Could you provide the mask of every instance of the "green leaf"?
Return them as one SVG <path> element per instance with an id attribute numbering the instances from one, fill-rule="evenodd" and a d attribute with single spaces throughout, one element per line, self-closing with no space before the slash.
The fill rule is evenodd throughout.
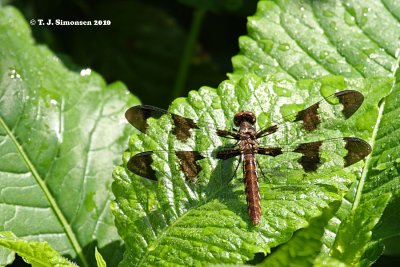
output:
<path id="1" fill-rule="evenodd" d="M 379 152 L 368 159 L 365 167 L 360 163 L 344 170 L 324 171 L 308 179 L 285 170 L 283 166 L 296 158 L 276 158 L 262 162 L 262 166 L 282 168 L 285 175 L 268 177 L 270 181 L 260 181 L 263 212 L 263 218 L 258 228 L 253 228 L 248 220 L 244 195 L 239 173 L 230 181 L 236 166 L 234 162 L 219 162 L 207 158 L 201 163 L 202 171 L 196 186 L 186 182 L 179 170 L 179 164 L 173 154 L 156 153 L 153 164 L 159 181 L 155 183 L 134 175 L 121 165 L 114 172 L 113 191 L 116 197 L 113 209 L 117 226 L 127 248 L 122 265 L 147 265 L 162 264 L 203 265 L 215 263 L 241 263 L 251 260 L 256 253 L 270 253 L 271 248 L 281 245 L 290 257 L 283 257 L 276 250 L 271 256 L 279 261 L 281 266 L 288 266 L 292 259 L 306 253 L 304 257 L 296 260 L 317 265 L 370 265 L 381 253 L 381 236 L 377 235 L 376 227 L 380 218 L 385 221 L 386 217 L 383 211 L 387 204 L 398 213 L 397 193 L 392 190 L 398 186 L 396 170 L 390 165 L 377 165 L 377 159 L 385 155 Z M 258 115 L 258 127 L 279 119 L 285 114 L 304 108 L 332 92 L 347 89 L 357 90 L 365 94 L 365 102 L 358 112 L 348 121 L 340 125 L 332 124 L 311 138 L 324 139 L 341 136 L 357 136 L 367 140 L 376 147 L 380 134 L 390 132 L 388 147 L 397 147 L 398 137 L 394 135 L 395 127 L 389 127 L 389 121 L 396 121 L 399 113 L 385 105 L 385 101 L 398 102 L 397 96 L 381 100 L 395 89 L 396 79 L 393 72 L 399 67 L 398 57 L 400 29 L 397 17 L 398 3 L 389 1 L 382 2 L 314 1 L 310 2 L 290 1 L 260 1 L 256 14 L 248 20 L 248 35 L 240 37 L 240 53 L 233 58 L 234 72 L 216 89 L 204 87 L 197 92 L 192 91 L 186 99 L 178 99 L 170 106 L 170 111 L 204 122 L 213 122 L 221 128 L 229 128 L 234 114 L 240 110 L 251 110 Z M 174 149 L 189 150 L 206 150 L 228 144 L 212 138 L 205 132 L 197 134 L 195 142 L 185 146 L 177 145 L 172 135 L 167 134 L 173 126 L 165 116 L 159 120 L 149 120 L 149 135 L 133 135 L 130 142 L 130 151 L 124 155 L 125 165 L 130 156 L 142 151 Z M 293 129 L 289 134 L 280 136 L 278 140 L 287 144 L 308 138 Z M 291 240 L 294 232 L 306 227 L 309 233 L 297 242 Z M 308 252 L 304 249 L 304 241 L 311 232 L 315 247 Z M 387 171 L 386 178 L 378 178 L 373 169 L 377 166 Z M 368 196 L 368 190 L 381 183 L 382 187 Z M 339 251 L 347 239 L 354 241 Z M 350 234 L 361 229 L 359 234 L 352 240 Z M 339 151 L 332 149 L 332 154 L 325 157 L 334 157 Z M 335 210 L 329 211 L 337 203 L 343 203 Z M 394 156 L 388 161 L 397 166 Z M 324 217 L 327 210 L 332 213 L 329 218 Z M 388 126 L 383 122 L 388 113 Z M 319 218 L 324 221 L 310 224 Z M 368 210 L 380 204 L 376 210 Z M 390 189 L 382 190 L 390 184 Z M 350 192 L 342 199 L 350 187 Z"/>
<path id="2" fill-rule="evenodd" d="M 63 257 L 56 251 L 46 242 L 27 241 L 23 239 L 15 237 L 15 235 L 11 232 L 0 232 L 0 246 L 8 248 L 18 253 L 25 261 L 33 266 L 33 267 L 38 266 L 76 266 L 75 264 Z"/>
<path id="3" fill-rule="evenodd" d="M 249 261 L 256 252 L 269 253 L 270 249 L 289 240 L 295 230 L 306 227 L 311 219 L 321 215 L 323 209 L 328 207 L 330 203 L 341 200 L 348 187 L 356 178 L 350 173 L 363 165 L 333 172 L 331 168 L 306 178 L 290 171 L 279 176 L 269 176 L 270 182 L 263 180 L 260 185 L 263 211 L 263 220 L 258 228 L 253 228 L 248 218 L 243 186 L 240 180 L 241 173 L 230 183 L 235 163 L 220 163 L 213 159 L 206 159 L 201 165 L 203 170 L 196 187 L 186 183 L 179 170 L 179 164 L 172 155 L 158 153 L 153 162 L 159 179 L 157 184 L 134 175 L 124 168 L 117 168 L 114 173 L 115 181 L 113 188 L 117 200 L 113 207 L 117 225 L 128 249 L 124 260 L 138 264 L 172 263 L 179 264 L 231 263 Z M 194 119 L 219 122 L 220 128 L 232 126 L 231 119 L 237 110 L 250 109 L 264 119 L 282 117 L 281 112 L 298 103 L 297 99 L 301 99 L 305 106 L 312 104 L 323 97 L 321 93 L 327 80 L 336 80 L 332 76 L 316 81 L 308 80 L 309 91 L 298 88 L 305 82 L 295 83 L 249 75 L 235 84 L 226 80 L 216 91 L 209 88 L 203 88 L 198 92 L 192 92 L 187 99 L 179 99 L 173 103 L 170 110 Z M 349 80 L 341 78 L 340 86 L 356 89 L 369 96 L 363 108 L 340 129 L 329 126 L 313 138 L 328 139 L 333 137 L 354 135 L 364 138 L 371 134 L 372 126 L 365 118 L 366 114 L 377 118 L 378 113 L 375 107 L 381 96 L 373 93 L 375 88 L 380 88 L 387 93 L 391 84 L 387 79 Z M 125 160 L 139 151 L 153 150 L 157 151 L 180 147 L 174 145 L 173 135 L 168 135 L 172 123 L 165 117 L 158 121 L 151 121 L 148 135 L 132 136 L 130 143 L 131 152 L 125 154 Z M 196 143 L 182 150 L 204 150 L 216 148 L 222 144 L 217 140 L 210 140 L 208 132 L 196 135 Z M 296 142 L 307 140 L 305 136 L 294 130 L 291 134 L 282 136 L 277 141 Z M 259 157 L 262 166 L 286 166 L 287 158 L 283 156 L 266 162 Z"/>
<path id="4" fill-rule="evenodd" d="M 262 262 L 261 266 L 283 266 L 287 265 L 296 266 L 314 266 L 324 262 L 323 266 L 338 266 L 342 265 L 345 266 L 344 263 L 336 259 L 333 264 L 325 262 L 328 260 L 330 261 L 335 259 L 330 258 L 325 255 L 317 257 L 321 251 L 321 248 L 323 244 L 321 239 L 324 234 L 325 227 L 326 225 L 336 212 L 340 203 L 336 202 L 331 204 L 330 207 L 325 210 L 321 216 L 316 218 L 311 221 L 309 226 L 296 232 L 290 241 L 280 246 L 272 255 L 268 257 Z"/>
<path id="5" fill-rule="evenodd" d="M 45 47 L 34 44 L 28 25 L 17 11 L 10 7 L 1 7 L 0 12 L 0 75 L 0 189 L 0 222 L 1 228 L 33 241 L 45 240 L 57 251 L 84 266 L 94 265 L 94 246 L 97 245 L 109 261 L 115 260 L 111 265 L 116 266 L 123 251 L 121 242 L 115 228 L 109 206 L 112 168 L 120 162 L 118 155 L 124 148 L 131 129 L 126 127 L 123 115 L 124 108 L 139 102 L 134 98 L 127 95 L 125 86 L 120 83 L 107 85 L 99 75 L 88 69 L 76 72 L 68 70 L 59 59 Z"/>
<path id="6" fill-rule="evenodd" d="M 378 2 L 373 0 L 360 2 L 340 1 L 318 1 L 306 2 L 278 0 L 274 1 L 260 1 L 255 15 L 249 19 L 248 28 L 248 35 L 240 38 L 240 45 L 241 53 L 233 58 L 234 72 L 231 76 L 232 80 L 246 72 L 255 72 L 261 77 L 275 72 L 277 76 L 295 80 L 318 77 L 329 74 L 340 75 L 351 78 L 382 76 L 393 76 L 393 70 L 398 65 L 396 52 L 399 46 L 397 38 L 400 34 L 400 29 L 398 19 L 398 5 L 397 1 Z"/>
<path id="7" fill-rule="evenodd" d="M 13 251 L 3 247 L 0 247 L 0 266 L 6 266 L 12 264 L 15 259 L 15 252 L 13 252 Z"/>
<path id="8" fill-rule="evenodd" d="M 363 258 L 364 252 L 369 249 L 373 229 L 378 222 L 391 196 L 390 194 L 385 194 L 361 205 L 342 222 L 341 221 L 340 230 L 337 234 L 334 245 L 329 245 L 326 239 L 329 233 L 329 222 L 332 222 L 335 214 L 337 214 L 338 205 L 333 205 L 332 208 L 324 212 L 323 216 L 315 219 L 308 228 L 298 231 L 290 241 L 283 245 L 272 255 L 263 262 L 262 266 L 284 266 L 289 264 L 293 266 L 316 266 L 320 265 L 325 266 L 357 266 Z"/>
<path id="9" fill-rule="evenodd" d="M 105 267 L 107 266 L 106 263 L 103 258 L 99 251 L 98 250 L 96 246 L 95 251 L 95 257 L 97 262 L 97 266 L 100 267 Z"/>
<path id="10" fill-rule="evenodd" d="M 333 257 L 341 260 L 350 266 L 355 266 L 360 262 L 364 253 L 368 248 L 368 244 L 371 239 L 373 229 L 378 222 L 391 196 L 392 195 L 387 193 L 363 203 L 355 209 L 353 213 L 341 224 L 341 229 L 336 238 L 335 244 L 330 254 Z"/>
<path id="11" fill-rule="evenodd" d="M 362 194 L 359 198 L 359 202 L 361 203 L 370 201 L 378 196 L 388 193 L 393 194 L 388 206 L 385 210 L 381 221 L 374 231 L 373 238 L 377 241 L 387 240 L 400 235 L 400 228 L 398 222 L 400 218 L 400 210 L 399 206 L 400 200 L 400 149 L 399 136 L 397 132 L 400 124 L 400 119 L 399 115 L 400 111 L 398 105 L 400 97 L 400 71 L 397 69 L 395 80 L 391 94 L 385 100 L 382 104 L 381 109 L 382 115 L 380 119 L 380 127 L 376 134 L 374 148 L 370 163 L 369 175 L 363 181 Z M 387 241 L 388 251 L 398 250 L 397 243 L 393 244 Z M 382 247 L 382 241 L 381 244 L 376 244 Z"/>
<path id="12" fill-rule="evenodd" d="M 382 146 L 374 149 L 371 159 L 367 161 L 369 168 L 360 181 L 356 181 L 343 200 L 339 209 L 327 223 L 323 221 L 320 228 L 311 226 L 304 232 L 314 234 L 323 229 L 321 236 L 317 236 L 311 241 L 309 237 L 293 239 L 280 248 L 281 252 L 273 255 L 264 262 L 268 265 L 277 260 L 286 264 L 305 260 L 314 264 L 321 261 L 329 256 L 349 266 L 357 266 L 361 261 L 362 265 L 369 266 L 382 254 L 383 246 L 382 241 L 391 236 L 398 234 L 396 215 L 399 211 L 397 206 L 399 199 L 398 190 L 390 186 L 398 184 L 398 171 L 395 166 L 396 155 L 389 154 L 395 158 L 388 161 Z M 397 118 L 393 118 L 393 109 L 397 108 L 399 89 L 397 84 L 385 101 L 385 109 L 381 106 L 381 115 L 378 120 L 380 124 L 374 144 L 384 143 L 380 139 L 398 140 L 393 125 L 397 125 Z M 313 254 L 309 253 L 306 258 L 301 247 L 306 242 L 309 249 L 314 242 Z M 376 167 L 382 155 L 390 167 L 381 169 Z M 385 218 L 387 212 L 392 212 L 389 216 Z M 394 248 L 398 246 L 393 244 Z M 396 152 L 396 144 L 394 148 Z M 336 266 L 335 262 L 332 266 Z"/>
<path id="13" fill-rule="evenodd" d="M 368 266 L 375 262 L 383 252 L 385 244 L 388 252 L 397 250 L 397 244 L 389 242 L 392 237 L 400 235 L 400 230 L 398 226 L 399 203 L 400 197 L 398 188 L 399 182 L 399 168 L 397 160 L 399 138 L 396 125 L 400 124 L 397 107 L 400 94 L 398 67 L 392 87 L 392 92 L 380 103 L 378 120 L 374 129 L 373 140 L 373 153 L 366 163 L 368 168 L 362 175 L 360 180 L 355 183 L 343 202 L 340 210 L 328 225 L 329 232 L 323 239 L 332 241 L 324 243 L 329 250 L 324 253 L 340 258 L 351 266 L 359 264 L 357 260 L 364 266 Z M 348 222 L 359 224 L 349 228 Z M 356 218 L 357 214 L 364 215 Z M 351 240 L 342 241 L 347 238 Z M 340 220 L 344 222 L 339 224 Z M 331 237 L 336 234 L 335 238 Z"/>

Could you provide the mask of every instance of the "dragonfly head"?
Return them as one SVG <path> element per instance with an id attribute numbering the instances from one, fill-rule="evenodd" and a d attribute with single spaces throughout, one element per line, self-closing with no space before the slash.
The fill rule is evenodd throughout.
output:
<path id="1" fill-rule="evenodd" d="M 256 121 L 256 117 L 254 113 L 252 112 L 247 111 L 243 111 L 235 114 L 234 119 L 234 124 L 239 127 L 243 122 L 247 122 L 251 124 L 253 126 Z"/>

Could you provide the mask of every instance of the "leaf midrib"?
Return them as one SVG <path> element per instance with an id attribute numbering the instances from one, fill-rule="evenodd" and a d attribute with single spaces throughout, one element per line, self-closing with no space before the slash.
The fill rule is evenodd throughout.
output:
<path id="1" fill-rule="evenodd" d="M 352 211 L 353 211 L 359 206 L 363 190 L 368 173 L 369 167 L 371 163 L 373 152 L 367 157 L 363 170 L 359 183 L 357 187 L 355 199 L 352 207 Z M 385 101 L 382 101 L 382 103 L 380 107 L 379 106 L 379 111 L 377 121 L 375 125 L 371 139 L 372 140 L 371 147 L 371 151 L 374 151 L 374 148 L 380 124 L 383 114 L 385 106 Z"/>
<path id="2" fill-rule="evenodd" d="M 363 172 L 361 176 L 359 184 L 356 191 L 356 194 L 352 209 L 353 212 L 358 206 L 359 206 L 363 191 L 363 190 L 368 173 L 369 168 L 372 160 L 372 156 L 374 151 L 374 146 L 376 142 L 379 129 L 380 129 L 380 125 L 383 115 L 385 109 L 386 97 L 390 95 L 396 85 L 396 72 L 398 71 L 400 63 L 400 56 L 397 60 L 397 64 L 392 73 L 393 80 L 390 92 L 389 93 L 383 100 L 380 105 L 379 110 L 377 121 L 374 127 L 373 133 L 371 138 L 372 142 L 371 147 L 371 153 L 367 158 L 365 163 Z"/>
<path id="3" fill-rule="evenodd" d="M 16 137 L 4 121 L 2 117 L 0 117 L 0 126 L 4 129 L 6 133 L 17 149 L 17 150 L 22 157 L 33 176 L 36 181 L 42 190 L 57 218 L 64 229 L 66 234 L 78 256 L 84 266 L 89 267 L 88 263 L 82 252 L 83 251 L 70 225 L 62 212 L 60 208 L 43 179 L 38 172 L 21 145 L 19 143 Z"/>

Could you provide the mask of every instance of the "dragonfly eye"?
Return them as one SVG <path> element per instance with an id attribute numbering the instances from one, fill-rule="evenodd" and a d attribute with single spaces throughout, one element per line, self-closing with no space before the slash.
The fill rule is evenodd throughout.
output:
<path id="1" fill-rule="evenodd" d="M 237 113 L 234 118 L 234 123 L 236 126 L 240 126 L 241 123 L 245 121 L 253 125 L 256 121 L 256 117 L 254 113 L 252 112 L 246 111 L 242 111 Z"/>

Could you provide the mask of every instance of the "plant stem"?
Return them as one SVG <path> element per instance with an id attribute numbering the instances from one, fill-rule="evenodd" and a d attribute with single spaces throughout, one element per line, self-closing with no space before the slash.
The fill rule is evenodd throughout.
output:
<path id="1" fill-rule="evenodd" d="M 201 25 L 206 11 L 205 9 L 196 9 L 194 14 L 190 31 L 186 41 L 180 64 L 174 85 L 172 94 L 172 98 L 174 99 L 182 95 L 183 91 L 185 85 L 190 64 L 196 45 L 200 30 Z"/>

